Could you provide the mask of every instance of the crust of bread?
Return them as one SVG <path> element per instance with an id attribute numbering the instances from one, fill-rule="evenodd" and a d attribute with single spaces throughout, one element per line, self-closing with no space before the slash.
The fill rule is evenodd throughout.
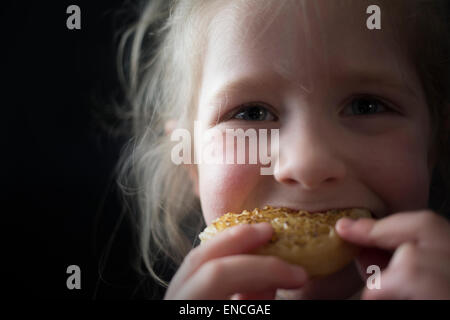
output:
<path id="1" fill-rule="evenodd" d="M 270 222 L 274 230 L 274 234 L 270 242 L 252 253 L 256 254 L 277 256 L 290 263 L 300 265 L 306 270 L 310 277 L 321 277 L 334 273 L 350 263 L 358 252 L 359 248 L 341 239 L 334 228 L 336 223 L 340 218 L 345 217 L 354 219 L 371 217 L 369 210 L 357 208 L 335 210 L 319 213 L 311 213 L 302 210 L 296 211 L 286 208 L 274 208 L 266 206 L 262 209 L 255 208 L 252 212 L 246 210 L 238 214 L 230 212 L 217 219 L 198 236 L 203 243 L 227 228 L 240 224 L 248 224 L 264 222 Z"/>

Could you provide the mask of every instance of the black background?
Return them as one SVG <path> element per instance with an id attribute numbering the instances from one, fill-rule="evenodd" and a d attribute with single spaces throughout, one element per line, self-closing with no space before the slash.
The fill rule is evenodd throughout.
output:
<path id="1" fill-rule="evenodd" d="M 49 298 L 114 298 L 133 299 L 143 297 L 140 281 L 131 268 L 132 241 L 126 220 L 120 224 L 109 255 L 106 247 L 121 214 L 121 207 L 116 193 L 113 171 L 125 138 L 114 133 L 118 123 L 110 115 L 109 104 L 121 99 L 121 91 L 118 84 L 115 65 L 117 38 L 115 34 L 129 24 L 132 14 L 125 15 L 120 12 L 134 3 L 121 1 L 96 0 L 92 1 L 16 1 L 2 2 L 1 24 L 2 42 L 2 96 L 2 157 L 3 163 L 2 182 L 6 204 L 3 209 L 5 245 L 2 261 L 6 270 L 3 274 L 3 287 L 9 296 Z M 67 267 L 73 264 L 81 267 L 81 290 L 68 290 L 66 286 Z M 70 30 L 66 27 L 67 7 L 74 4 L 81 8 L 81 30 Z M 107 257 L 100 282 L 99 263 L 102 257 Z"/>
<path id="2" fill-rule="evenodd" d="M 149 292 L 142 289 L 141 281 L 131 268 L 132 243 L 130 229 L 125 221 L 119 225 L 110 252 L 107 245 L 120 218 L 121 206 L 116 191 L 113 173 L 120 151 L 126 140 L 124 136 L 115 134 L 118 124 L 108 108 L 113 101 L 120 101 L 122 93 L 118 84 L 115 63 L 118 39 L 115 35 L 134 19 L 133 13 L 123 14 L 121 9 L 133 6 L 133 2 L 107 0 L 83 1 L 16 1 L 2 2 L 1 22 L 2 60 L 2 100 L 1 105 L 2 135 L 2 186 L 5 205 L 2 209 L 4 246 L 2 262 L 6 270 L 3 274 L 2 286 L 10 297 L 108 299 L 112 298 L 129 299 L 144 298 Z M 81 268 L 82 290 L 68 290 L 66 286 L 66 268 L 73 263 Z M 81 30 L 68 30 L 66 26 L 67 6 L 77 4 L 81 9 Z M 154 298 L 161 298 L 164 290 L 155 288 L 149 294 Z M 107 257 L 104 271 L 98 267 L 102 257 Z"/>

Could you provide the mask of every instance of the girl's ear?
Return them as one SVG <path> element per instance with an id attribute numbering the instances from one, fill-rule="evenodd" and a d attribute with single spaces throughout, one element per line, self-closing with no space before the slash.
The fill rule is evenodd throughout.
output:
<path id="1" fill-rule="evenodd" d="M 183 167 L 187 170 L 192 183 L 194 187 L 194 191 L 196 196 L 199 197 L 198 177 L 197 166 L 194 164 L 186 164 L 182 163 Z M 172 119 L 169 119 L 165 124 L 165 135 L 170 136 L 175 128 L 176 128 L 177 121 Z"/>
<path id="2" fill-rule="evenodd" d="M 170 136 L 174 129 L 175 129 L 176 125 L 176 120 L 170 119 L 165 124 L 165 134 L 169 136 Z"/>

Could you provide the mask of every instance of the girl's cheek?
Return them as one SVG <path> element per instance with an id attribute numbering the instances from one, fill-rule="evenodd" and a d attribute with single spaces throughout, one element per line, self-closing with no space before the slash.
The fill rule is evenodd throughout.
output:
<path id="1" fill-rule="evenodd" d="M 255 165 L 242 164 L 226 165 L 211 165 L 205 164 L 199 166 L 199 177 L 200 181 L 199 188 L 201 205 L 205 219 L 208 224 L 213 220 L 230 211 L 235 212 L 239 212 L 246 208 L 252 200 L 253 189 L 258 185 L 260 177 L 259 172 L 259 167 Z"/>
<path id="2" fill-rule="evenodd" d="M 401 211 L 415 210 L 427 207 L 428 192 L 429 182 L 426 170 L 422 170 L 426 167 L 412 164 L 408 164 L 404 166 L 393 166 L 386 176 L 382 184 L 380 182 L 379 192 L 382 198 L 389 203 L 389 211 L 393 213 Z"/>
<path id="3" fill-rule="evenodd" d="M 237 143 L 227 143 L 225 133 L 216 132 L 215 134 L 211 135 L 211 139 L 204 140 L 203 147 L 203 160 L 217 161 L 216 163 L 204 162 L 198 166 L 199 170 L 199 187 L 200 199 L 204 216 L 207 223 L 211 223 L 214 219 L 230 211 L 239 212 L 247 208 L 248 205 L 252 203 L 252 196 L 255 187 L 261 178 L 260 171 L 260 167 L 256 164 L 248 164 L 248 148 L 239 151 Z M 238 163 L 238 156 L 239 152 L 245 156 L 245 163 Z"/>
<path id="4" fill-rule="evenodd" d="M 393 213 L 401 211 L 416 210 L 427 206 L 430 180 L 430 176 L 428 168 L 427 145 L 419 135 L 398 134 L 380 142 L 376 147 L 372 149 L 372 155 L 368 157 L 370 166 L 365 166 L 361 168 L 362 172 L 368 173 L 366 183 L 383 201 L 388 207 L 387 213 Z"/>

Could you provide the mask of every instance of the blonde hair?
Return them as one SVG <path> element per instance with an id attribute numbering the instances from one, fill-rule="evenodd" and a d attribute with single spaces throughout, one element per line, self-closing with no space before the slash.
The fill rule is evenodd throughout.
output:
<path id="1" fill-rule="evenodd" d="M 192 192 L 192 186 L 185 170 L 180 166 L 174 165 L 170 158 L 171 143 L 164 131 L 166 121 L 170 119 L 178 119 L 180 125 L 188 128 L 193 112 L 184 106 L 195 106 L 195 86 L 198 82 L 198 67 L 191 61 L 196 61 L 195 55 L 200 54 L 197 50 L 200 39 L 193 32 L 195 28 L 199 28 L 203 20 L 197 17 L 203 10 L 201 1 L 170 1 L 158 0 L 149 2 L 138 22 L 125 33 L 120 44 L 119 53 L 119 63 L 123 62 L 123 54 L 129 40 L 128 74 L 120 73 L 120 78 L 127 88 L 128 113 L 123 113 L 124 120 L 131 120 L 132 138 L 125 149 L 120 165 L 119 182 L 127 201 L 138 237 L 139 256 L 144 265 L 144 270 L 137 268 L 143 275 L 147 270 L 152 277 L 165 286 L 167 281 L 154 272 L 158 260 L 167 257 L 176 264 L 180 263 L 184 256 L 192 247 L 192 235 L 202 226 L 200 203 Z"/>
<path id="2" fill-rule="evenodd" d="M 126 91 L 126 103 L 120 114 L 122 121 L 130 124 L 130 140 L 122 152 L 121 160 L 118 166 L 118 181 L 137 235 L 140 263 L 138 269 L 143 275 L 148 274 L 162 284 L 167 286 L 167 281 L 156 272 L 165 256 L 177 266 L 187 253 L 195 245 L 194 239 L 204 225 L 200 203 L 193 191 L 194 187 L 185 168 L 173 164 L 170 158 L 172 144 L 164 129 L 168 120 L 177 118 L 179 126 L 192 131 L 194 116 L 196 112 L 198 87 L 201 76 L 201 63 L 209 29 L 207 17 L 213 14 L 218 0 L 153 0 L 147 2 L 138 21 L 124 33 L 120 43 L 118 61 L 121 81 Z M 436 141 L 440 154 L 439 170 L 449 178 L 447 163 L 448 127 L 443 119 L 448 116 L 450 81 L 448 36 L 449 32 L 446 1 L 415 0 L 415 8 L 407 16 L 407 24 L 417 41 L 408 43 L 416 45 L 419 38 L 426 45 L 409 49 L 415 62 L 426 93 L 436 131 Z M 435 43 L 442 43 L 441 47 L 436 47 Z"/>

